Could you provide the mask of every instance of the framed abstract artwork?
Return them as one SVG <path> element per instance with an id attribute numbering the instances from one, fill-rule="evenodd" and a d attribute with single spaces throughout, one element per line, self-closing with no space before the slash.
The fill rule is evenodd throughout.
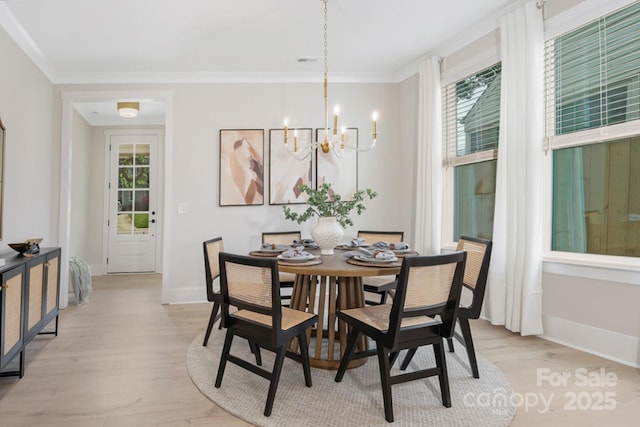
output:
<path id="1" fill-rule="evenodd" d="M 300 193 L 299 188 L 300 183 L 312 186 L 313 172 L 313 155 L 303 159 L 293 154 L 294 146 L 296 142 L 302 147 L 310 147 L 313 132 L 311 128 L 288 130 L 288 143 L 284 144 L 284 129 L 273 129 L 269 131 L 270 148 L 269 157 L 269 205 L 304 203 L 306 199 L 305 195 Z"/>
<path id="2" fill-rule="evenodd" d="M 316 168 L 316 187 L 324 182 L 330 183 L 335 192 L 341 195 L 343 199 L 350 200 L 357 190 L 358 164 L 358 152 L 347 148 L 342 152 L 339 146 L 332 150 L 328 153 L 324 153 L 320 147 L 317 151 Z M 358 146 L 358 128 L 346 128 L 344 134 L 345 145 L 349 145 L 354 147 Z M 324 129 L 316 129 L 316 140 L 324 139 Z"/>
<path id="3" fill-rule="evenodd" d="M 220 129 L 220 189 L 219 193 L 220 201 L 220 206 L 233 206 L 264 205 L 264 129 Z"/>

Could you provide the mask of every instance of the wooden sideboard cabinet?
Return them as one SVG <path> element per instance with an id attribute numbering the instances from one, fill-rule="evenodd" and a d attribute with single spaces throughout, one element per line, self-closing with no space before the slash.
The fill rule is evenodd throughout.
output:
<path id="1" fill-rule="evenodd" d="M 13 252 L 0 254 L 0 258 L 5 258 L 5 265 L 0 267 L 0 376 L 24 376 L 24 354 L 26 345 L 38 334 L 52 334 L 57 336 L 60 283 L 60 248 L 41 248 L 40 252 L 32 257 L 27 258 Z M 19 370 L 6 371 L 6 367 L 19 354 Z M 42 331 L 54 319 L 55 323 L 53 331 Z"/>

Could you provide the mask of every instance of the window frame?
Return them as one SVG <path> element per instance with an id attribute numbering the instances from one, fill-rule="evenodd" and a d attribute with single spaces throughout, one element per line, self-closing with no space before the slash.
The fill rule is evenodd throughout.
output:
<path id="1" fill-rule="evenodd" d="M 455 219 L 455 167 L 493 160 L 497 160 L 498 154 L 498 147 L 472 153 L 450 157 L 448 154 L 450 150 L 446 129 L 456 135 L 456 123 L 457 117 L 455 111 L 447 108 L 448 91 L 459 82 L 501 63 L 501 59 L 491 56 L 481 63 L 474 64 L 474 69 L 466 68 L 467 73 L 459 73 L 454 77 L 442 82 L 441 88 L 442 96 L 442 119 L 443 175 L 443 207 L 441 243 L 442 248 L 446 250 L 455 250 L 457 243 L 454 239 Z"/>
<path id="2" fill-rule="evenodd" d="M 632 271 L 640 271 L 640 257 L 635 257 L 559 251 L 552 249 L 553 182 L 553 151 L 567 148 L 592 145 L 634 137 L 640 136 L 640 119 L 631 120 L 627 122 L 556 135 L 555 90 L 553 70 L 549 69 L 545 51 L 545 92 L 546 96 L 545 105 L 545 134 L 544 147 L 545 155 L 544 176 L 545 194 L 543 202 L 543 261 L 554 263 L 574 265 L 580 267 L 592 267 Z M 576 22 L 572 28 L 565 28 L 561 31 L 549 31 L 546 37 L 545 43 L 551 42 L 563 35 L 576 30 L 589 22 Z M 591 19 L 591 21 L 600 19 L 616 11 L 616 9 L 607 11 Z M 620 9 L 629 6 L 632 2 L 617 8 Z"/>

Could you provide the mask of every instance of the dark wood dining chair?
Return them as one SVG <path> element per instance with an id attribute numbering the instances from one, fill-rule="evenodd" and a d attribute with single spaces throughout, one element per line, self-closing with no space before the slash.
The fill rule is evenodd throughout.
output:
<path id="1" fill-rule="evenodd" d="M 233 363 L 270 381 L 264 415 L 268 417 L 271 413 L 285 357 L 289 357 L 301 363 L 307 388 L 312 386 L 308 348 L 308 339 L 309 329 L 317 320 L 317 315 L 281 306 L 277 259 L 235 255 L 223 252 L 218 256 L 221 268 L 222 318 L 223 327 L 227 330 L 215 384 L 216 389 L 221 386 L 227 362 Z M 235 336 L 239 336 L 257 344 L 258 348 L 270 350 L 276 354 L 272 372 L 251 363 L 231 353 L 232 342 Z M 298 340 L 299 354 L 287 350 L 288 343 L 294 339 Z M 230 306 L 237 307 L 238 311 L 231 311 Z"/>
<path id="2" fill-rule="evenodd" d="M 220 275 L 218 256 L 220 252 L 224 251 L 224 246 L 222 237 L 217 237 L 203 242 L 205 274 L 207 297 L 208 301 L 213 303 L 213 305 L 203 343 L 203 346 L 207 346 L 213 327 L 218 317 L 222 300 L 222 296 L 219 290 L 215 287 L 214 282 Z"/>
<path id="3" fill-rule="evenodd" d="M 369 299 L 365 299 L 365 303 L 371 305 L 385 304 L 389 294 L 396 286 L 396 276 L 389 275 L 379 276 L 368 277 L 363 279 L 363 285 L 365 292 L 379 295 L 380 299 L 379 301 Z M 379 241 L 384 241 L 390 243 L 402 242 L 404 237 L 404 232 L 400 231 L 374 231 L 362 230 L 357 232 L 357 237 L 363 238 L 365 243 L 370 245 Z"/>
<path id="4" fill-rule="evenodd" d="M 467 259 L 464 273 L 463 286 L 473 293 L 470 305 L 461 305 L 458 315 L 458 324 L 461 332 L 455 332 L 454 336 L 466 349 L 473 378 L 480 378 L 470 326 L 469 319 L 479 319 L 484 297 L 492 248 L 492 241 L 463 236 L 458 240 L 457 251 L 467 251 Z M 408 352 L 401 365 L 402 370 L 406 369 L 415 352 L 414 348 Z M 454 352 L 453 338 L 448 338 L 449 351 Z"/>
<path id="5" fill-rule="evenodd" d="M 393 303 L 345 310 L 338 313 L 338 317 L 350 326 L 347 342 L 347 346 L 335 378 L 336 383 L 342 381 L 348 364 L 351 360 L 369 357 L 377 354 L 378 358 L 386 421 L 394 422 L 391 385 L 438 375 L 443 406 L 451 407 L 451 401 L 443 339 L 452 336 L 459 307 L 466 252 L 456 252 L 450 254 L 430 256 L 416 256 L 404 258 L 399 276 Z M 436 367 L 428 367 L 405 374 L 391 376 L 390 370 L 399 351 L 421 347 L 432 344 L 435 356 Z M 363 335 L 375 341 L 375 349 L 354 352 L 356 345 Z"/>
<path id="6" fill-rule="evenodd" d="M 225 250 L 222 237 L 217 237 L 203 242 L 205 273 L 207 296 L 208 301 L 214 302 L 203 342 L 203 346 L 207 346 L 214 325 L 217 320 L 219 312 L 221 316 L 222 295 L 218 287 L 217 290 L 213 282 L 220 276 L 219 257 L 219 253 Z M 259 348 L 255 343 L 250 341 L 249 344 L 251 351 L 255 355 L 257 365 L 261 365 L 261 356 Z M 222 329 L 222 322 L 220 322 L 219 329 Z"/>
<path id="7" fill-rule="evenodd" d="M 297 239 L 301 239 L 301 231 L 282 231 L 278 232 L 262 232 L 262 243 L 285 244 L 290 244 Z M 281 294 L 281 299 L 286 302 L 285 306 L 289 306 L 291 301 L 291 290 L 293 287 L 295 279 L 295 275 L 293 273 L 281 272 L 279 274 L 280 284 L 281 288 L 289 289 L 288 293 Z"/>

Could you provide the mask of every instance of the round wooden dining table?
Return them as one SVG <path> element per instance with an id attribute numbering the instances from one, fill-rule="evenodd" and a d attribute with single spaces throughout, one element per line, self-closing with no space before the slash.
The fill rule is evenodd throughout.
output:
<path id="1" fill-rule="evenodd" d="M 337 369 L 346 347 L 348 330 L 346 323 L 337 318 L 337 311 L 364 306 L 364 292 L 362 278 L 369 276 L 397 275 L 400 271 L 401 259 L 392 263 L 374 265 L 367 263 L 356 265 L 350 263 L 343 257 L 344 251 L 335 250 L 333 255 L 320 255 L 320 263 L 295 263 L 279 262 L 279 271 L 296 274 L 290 308 L 318 314 L 318 323 L 309 336 L 311 366 L 327 369 Z M 351 361 L 349 368 L 360 366 L 366 362 L 365 358 Z M 364 336 L 358 344 L 358 349 L 363 350 L 369 348 Z M 293 351 L 297 351 L 297 342 L 293 342 L 289 345 Z M 309 252 L 319 255 L 319 250 L 309 250 Z"/>

